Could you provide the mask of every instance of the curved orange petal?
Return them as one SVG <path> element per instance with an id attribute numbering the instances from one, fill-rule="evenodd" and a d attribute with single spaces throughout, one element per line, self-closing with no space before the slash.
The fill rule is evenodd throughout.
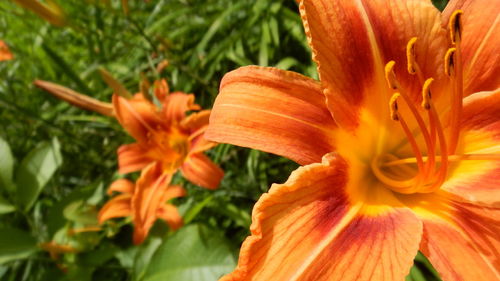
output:
<path id="1" fill-rule="evenodd" d="M 500 17 L 500 0 L 451 0 L 443 12 L 443 23 L 448 24 L 449 16 L 456 10 L 461 9 L 464 13 L 462 19 L 463 29 L 461 47 L 463 56 L 464 72 L 464 95 L 469 95 L 476 92 L 483 91 L 490 91 L 495 90 L 500 87 L 500 52 Z"/>
<path id="2" fill-rule="evenodd" d="M 486 92 L 479 92 L 464 99 L 463 104 L 462 121 L 461 126 L 462 130 L 481 130 L 491 132 L 496 139 L 500 139 L 500 89 L 496 89 L 496 91 Z"/>
<path id="3" fill-rule="evenodd" d="M 185 196 L 187 193 L 185 189 L 181 186 L 177 185 L 171 185 L 166 188 L 163 194 L 162 202 L 165 202 L 172 199 Z"/>
<path id="4" fill-rule="evenodd" d="M 181 128 L 191 133 L 195 132 L 202 128 L 206 126 L 208 127 L 211 110 L 204 110 L 197 112 L 190 115 L 183 119 L 180 124 Z"/>
<path id="5" fill-rule="evenodd" d="M 129 180 L 125 179 L 118 179 L 111 184 L 107 191 L 107 194 L 110 195 L 114 192 L 124 193 L 129 194 L 133 194 L 135 184 Z"/>
<path id="6" fill-rule="evenodd" d="M 197 110 L 201 109 L 200 106 L 194 103 L 195 98 L 193 94 L 188 94 L 181 92 L 173 92 L 164 99 L 162 111 L 163 111 L 164 116 L 169 123 L 178 123 L 182 121 L 185 117 L 186 112 L 190 110 Z"/>
<path id="7" fill-rule="evenodd" d="M 116 196 L 108 201 L 101 209 L 98 214 L 98 220 L 100 224 L 101 224 L 107 220 L 114 218 L 122 217 L 126 217 L 132 215 L 131 204 L 131 194 L 122 194 L 117 196 Z"/>
<path id="8" fill-rule="evenodd" d="M 169 204 L 165 204 L 165 205 L 160 206 L 158 210 L 157 211 L 157 216 L 168 224 L 171 229 L 176 230 L 180 228 L 183 224 L 183 222 L 182 218 L 179 213 L 177 208 L 173 205 Z"/>
<path id="9" fill-rule="evenodd" d="M 403 280 L 408 273 L 418 249 L 421 233 L 421 223 L 407 208 L 387 208 L 382 212 L 374 213 L 364 212 L 360 205 L 351 203 L 345 191 L 348 183 L 347 166 L 345 161 L 329 154 L 323 158 L 323 162 L 301 167 L 294 171 L 286 183 L 273 185 L 268 193 L 263 195 L 255 205 L 252 216 L 251 236 L 246 239 L 241 249 L 238 266 L 234 272 L 226 276 L 221 280 L 341 280 L 345 281 L 364 280 Z"/>
<path id="10" fill-rule="evenodd" d="M 321 87 L 317 81 L 295 73 L 272 68 L 250 66 L 240 68 L 225 75 L 221 83 L 220 92 L 215 102 L 210 119 L 210 123 L 206 135 L 209 140 L 257 149 L 283 156 L 302 164 L 307 164 L 321 161 L 323 155 L 334 150 L 334 142 L 331 131 L 335 130 L 336 126 L 325 105 Z"/>
<path id="11" fill-rule="evenodd" d="M 113 105 L 116 116 L 119 122 L 127 132 L 139 142 L 147 143 L 148 137 L 148 133 L 156 129 L 161 123 L 160 115 L 158 113 L 158 108 L 140 93 L 135 95 L 131 100 L 117 95 L 113 95 L 112 100 Z"/>
<path id="12" fill-rule="evenodd" d="M 459 150 L 462 154 L 483 155 L 485 160 L 466 160 L 454 162 L 450 173 L 449 179 L 443 184 L 442 189 L 452 193 L 464 200 L 487 206 L 500 206 L 500 161 L 497 159 L 500 154 L 500 89 L 495 92 L 482 92 L 471 95 L 464 99 L 464 105 L 461 126 L 461 140 L 459 144 Z"/>
<path id="13" fill-rule="evenodd" d="M 301 0 L 299 6 L 306 34 L 313 51 L 313 58 L 317 64 L 321 82 L 324 87 L 328 106 L 339 126 L 352 130 L 360 123 L 360 108 L 367 108 L 380 119 L 387 119 L 389 100 L 392 94 L 385 80 L 384 71 L 385 64 L 392 60 L 396 61 L 395 73 L 398 79 L 409 95 L 413 95 L 414 99 L 421 99 L 420 95 L 421 83 L 418 78 L 407 73 L 406 45 L 412 37 L 417 37 L 416 52 L 416 60 L 420 67 L 425 78 L 432 77 L 439 82 L 444 76 L 442 63 L 447 47 L 447 39 L 445 30 L 441 26 L 440 12 L 429 1 L 411 0 L 407 1 L 391 0 L 355 0 L 351 1 L 333 0 Z"/>
<path id="14" fill-rule="evenodd" d="M 406 202 L 422 220 L 424 228 L 424 233 L 420 248 L 422 252 L 430 261 L 444 280 L 500 280 L 500 222 L 500 209 L 474 205 L 467 203 L 456 201 L 453 195 L 440 192 L 435 194 L 419 195 L 414 195 L 408 198 Z"/>
<path id="15" fill-rule="evenodd" d="M 12 60 L 13 59 L 13 55 L 10 51 L 7 45 L 4 41 L 0 40 L 0 61 Z"/>
<path id="16" fill-rule="evenodd" d="M 160 205 L 164 203 L 161 195 L 168 186 L 170 182 L 172 175 L 163 173 L 160 163 L 155 163 L 146 167 L 142 172 L 140 177 L 137 181 L 135 190 L 132 198 L 131 205 L 133 214 L 134 230 L 134 244 L 141 244 L 147 236 L 157 217 L 155 216 Z"/>
<path id="17" fill-rule="evenodd" d="M 196 154 L 192 154 L 188 156 L 183 164 L 180 169 L 184 177 L 194 184 L 210 189 L 216 189 L 219 185 L 224 175 L 223 170 L 215 164 L 206 156 L 202 153 L 198 153 Z"/>
<path id="18" fill-rule="evenodd" d="M 149 157 L 148 150 L 144 148 L 144 147 L 137 143 L 132 143 L 134 144 L 129 144 L 120 146 L 117 151 L 118 157 L 119 174 L 126 174 L 132 172 L 138 171 L 142 169 L 149 164 L 155 160 Z"/>

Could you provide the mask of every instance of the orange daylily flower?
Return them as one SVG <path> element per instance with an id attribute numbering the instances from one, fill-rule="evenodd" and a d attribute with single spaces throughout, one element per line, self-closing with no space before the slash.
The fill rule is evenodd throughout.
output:
<path id="1" fill-rule="evenodd" d="M 112 183 L 108 191 L 109 196 L 116 191 L 120 193 L 105 204 L 98 214 L 98 219 L 101 224 L 107 220 L 114 218 L 131 216 L 134 226 L 134 235 L 133 240 L 136 245 L 142 243 L 147 236 L 151 227 L 158 218 L 164 220 L 174 231 L 182 226 L 182 218 L 175 206 L 167 202 L 171 199 L 184 196 L 186 192 L 181 186 L 173 185 L 169 185 L 172 175 L 163 172 L 160 163 L 153 163 L 146 167 L 142 172 L 141 176 L 135 184 L 128 180 L 124 179 L 120 179 Z"/>
<path id="2" fill-rule="evenodd" d="M 208 124 L 210 110 L 201 110 L 186 117 L 185 113 L 190 110 L 200 110 L 199 106 L 195 104 L 193 95 L 180 92 L 169 93 L 168 87 L 164 79 L 155 83 L 155 94 L 162 104 L 161 109 L 156 106 L 141 93 L 136 94 L 133 98 L 129 99 L 116 95 L 113 96 L 113 104 L 116 117 L 120 123 L 137 142 L 121 146 L 118 150 L 119 172 L 124 174 L 140 170 L 151 163 L 158 163 L 165 173 L 172 173 L 180 169 L 184 177 L 193 183 L 209 189 L 217 188 L 223 176 L 223 171 L 202 152 L 215 146 L 216 143 L 206 140 L 204 134 Z"/>
<path id="3" fill-rule="evenodd" d="M 10 51 L 7 45 L 4 41 L 0 40 L 0 61 L 12 60 L 13 59 L 13 55 Z"/>
<path id="4" fill-rule="evenodd" d="M 452 0 L 442 15 L 429 1 L 409 0 L 300 0 L 298 5 L 320 78 L 319 82 L 295 73 L 265 67 L 244 67 L 227 74 L 223 79 L 206 134 L 209 139 L 262 150 L 287 157 L 304 166 L 294 171 L 286 183 L 273 185 L 259 200 L 253 210 L 251 234 L 243 243 L 237 269 L 221 280 L 405 280 L 418 249 L 429 259 L 444 280 L 500 280 L 500 70 L 499 27 L 500 1 L 472 0 Z"/>

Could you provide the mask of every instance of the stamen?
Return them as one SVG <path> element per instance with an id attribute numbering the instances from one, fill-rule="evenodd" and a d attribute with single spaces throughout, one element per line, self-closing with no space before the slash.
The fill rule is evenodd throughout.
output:
<path id="1" fill-rule="evenodd" d="M 421 190 L 421 192 L 430 192 L 434 191 L 441 186 L 445 179 L 447 175 L 448 165 L 448 153 L 446 141 L 444 134 L 443 128 L 438 115 L 434 106 L 431 99 L 432 95 L 431 94 L 430 87 L 434 79 L 430 78 L 425 81 L 424 86 L 422 91 L 422 95 L 426 101 L 422 102 L 422 106 L 429 112 L 429 119 L 431 126 L 434 126 L 436 130 L 440 144 L 441 162 L 440 168 L 437 175 L 438 179 L 431 185 L 429 189 Z M 431 153 L 429 156 L 433 156 Z"/>
<path id="2" fill-rule="evenodd" d="M 390 109 L 390 113 L 391 119 L 395 121 L 399 121 L 398 110 L 397 100 L 400 96 L 400 94 L 399 93 L 395 93 L 391 98 L 389 103 Z"/>
<path id="3" fill-rule="evenodd" d="M 397 90 L 399 87 L 394 71 L 395 61 L 390 61 L 386 64 L 385 69 L 385 77 L 389 87 L 394 90 Z"/>
<path id="4" fill-rule="evenodd" d="M 424 138 L 427 149 L 428 155 L 432 156 L 429 161 L 426 165 L 423 177 L 426 178 L 428 177 L 428 173 L 434 168 L 434 163 L 433 157 L 435 152 L 434 143 L 435 138 L 431 139 L 431 137 L 423 120 L 413 102 L 405 92 L 400 86 L 395 76 L 394 70 L 393 70 L 395 63 L 394 61 L 391 61 L 385 65 L 386 80 L 391 88 L 396 87 L 411 111 L 421 131 Z"/>
<path id="5" fill-rule="evenodd" d="M 398 110 L 397 101 L 400 96 L 400 93 L 394 93 L 390 100 L 391 118 L 396 121 L 399 121 L 408 140 L 411 145 L 413 151 L 415 156 L 416 156 L 418 169 L 419 170 L 417 178 L 421 175 L 424 170 L 424 166 L 422 158 L 422 154 L 418 146 L 416 141 L 403 117 L 403 116 L 398 115 Z"/>
<path id="6" fill-rule="evenodd" d="M 457 44 L 460 42 L 462 33 L 462 25 L 461 18 L 462 20 L 463 11 L 461 10 L 455 10 L 450 17 L 448 25 L 450 33 L 450 37 L 451 41 L 453 44 Z"/>
<path id="7" fill-rule="evenodd" d="M 406 50 L 407 60 L 407 69 L 410 74 L 414 74 L 416 73 L 415 64 L 416 53 L 415 48 L 415 44 L 417 41 L 417 37 L 412 37 L 407 44 Z"/>
<path id="8" fill-rule="evenodd" d="M 445 55 L 444 64 L 444 70 L 446 75 L 451 76 L 455 74 L 455 53 L 457 49 L 455 48 L 449 48 L 446 53 Z"/>
<path id="9" fill-rule="evenodd" d="M 434 80 L 433 78 L 428 78 L 424 83 L 422 93 L 423 101 L 422 99 L 422 104 L 421 104 L 424 109 L 429 110 L 431 107 L 430 103 L 431 99 L 431 95 L 430 86 Z"/>

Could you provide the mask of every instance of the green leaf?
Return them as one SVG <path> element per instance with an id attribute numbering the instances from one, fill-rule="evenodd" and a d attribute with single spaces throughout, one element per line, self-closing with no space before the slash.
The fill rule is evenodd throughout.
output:
<path id="1" fill-rule="evenodd" d="M 233 251 L 228 243 L 221 234 L 202 225 L 190 225 L 181 229 L 172 236 L 167 239 L 156 252 L 152 259 L 148 269 L 144 277 L 143 281 L 167 281 L 171 280 L 196 281 L 210 281 L 217 280 L 222 276 L 230 272 L 235 267 L 236 261 Z"/>
<path id="2" fill-rule="evenodd" d="M 19 259 L 25 258 L 29 256 L 37 250 L 37 246 L 36 241 L 33 237 L 24 231 L 12 228 L 4 228 L 0 230 L 0 264 Z"/>
<path id="3" fill-rule="evenodd" d="M 60 144 L 55 137 L 51 142 L 43 142 L 33 150 L 24 158 L 16 172 L 17 195 L 18 203 L 25 210 L 29 210 L 44 187 L 57 169 L 62 163 L 62 157 L 60 151 Z"/>
<path id="4" fill-rule="evenodd" d="M 15 206 L 11 205 L 7 200 L 0 196 L 0 214 L 4 214 L 9 213 L 15 211 Z"/>
<path id="5" fill-rule="evenodd" d="M 14 189 L 12 180 L 14 160 L 11 150 L 9 145 L 4 139 L 0 138 L 0 188 L 4 188 L 8 191 L 13 191 Z"/>

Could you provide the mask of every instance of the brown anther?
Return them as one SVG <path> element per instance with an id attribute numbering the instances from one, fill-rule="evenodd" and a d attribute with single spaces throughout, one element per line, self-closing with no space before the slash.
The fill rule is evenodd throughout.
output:
<path id="1" fill-rule="evenodd" d="M 446 53 L 445 55 L 444 64 L 444 70 L 446 75 L 450 76 L 454 74 L 455 62 L 455 58 L 456 48 L 449 48 Z"/>
<path id="2" fill-rule="evenodd" d="M 452 43 L 455 44 L 460 41 L 462 33 L 462 19 L 463 11 L 461 10 L 455 10 L 450 17 L 448 25 L 449 30 L 450 34 L 450 38 Z"/>
<path id="3" fill-rule="evenodd" d="M 432 78 L 428 78 L 424 83 L 422 91 L 422 98 L 423 96 L 422 104 L 421 104 L 424 109 L 428 110 L 432 107 L 431 106 L 430 102 L 432 97 L 430 87 L 432 83 L 435 80 Z"/>
<path id="4" fill-rule="evenodd" d="M 416 72 L 415 64 L 416 62 L 416 54 L 415 45 L 417 41 L 417 37 L 412 37 L 407 44 L 406 50 L 407 60 L 407 69 L 410 74 L 415 74 Z"/>
<path id="5" fill-rule="evenodd" d="M 398 93 L 394 93 L 391 98 L 389 103 L 390 109 L 390 113 L 391 119 L 395 121 L 399 121 L 398 108 L 398 106 L 397 101 L 400 96 L 400 94 Z"/>
<path id="6" fill-rule="evenodd" d="M 385 77 L 389 87 L 394 90 L 396 90 L 398 89 L 398 85 L 395 73 L 394 72 L 395 61 L 391 61 L 387 63 L 385 67 Z"/>

